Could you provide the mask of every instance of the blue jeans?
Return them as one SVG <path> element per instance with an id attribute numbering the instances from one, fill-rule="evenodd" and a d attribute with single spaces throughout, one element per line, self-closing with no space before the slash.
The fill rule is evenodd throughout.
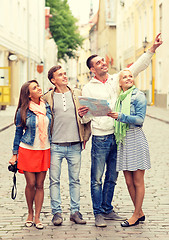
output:
<path id="1" fill-rule="evenodd" d="M 68 165 L 69 183 L 70 203 L 70 207 L 71 213 L 74 213 L 80 209 L 80 182 L 79 178 L 81 163 L 81 144 L 79 143 L 74 145 L 68 146 L 60 146 L 56 144 L 51 144 L 51 162 L 49 171 L 50 187 L 51 206 L 53 215 L 58 212 L 62 212 L 61 206 L 60 185 L 61 165 L 63 158 L 66 158 Z"/>
<path id="2" fill-rule="evenodd" d="M 96 216 L 98 214 L 105 213 L 109 213 L 112 211 L 113 207 L 111 204 L 113 198 L 115 185 L 116 185 L 116 181 L 118 176 L 118 174 L 116 170 L 117 146 L 115 140 L 114 134 L 109 134 L 111 135 L 101 136 L 92 136 L 91 162 L 91 194 L 93 206 L 94 215 Z M 106 164 L 106 170 L 105 174 L 104 185 L 102 189 L 102 177 L 104 172 L 105 166 Z"/>

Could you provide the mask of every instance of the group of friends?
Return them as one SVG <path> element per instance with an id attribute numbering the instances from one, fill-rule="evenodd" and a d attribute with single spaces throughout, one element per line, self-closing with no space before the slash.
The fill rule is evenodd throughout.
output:
<path id="1" fill-rule="evenodd" d="M 43 224 L 40 220 L 40 214 L 43 203 L 44 195 L 44 181 L 49 168 L 51 209 L 53 217 L 51 222 L 56 226 L 62 225 L 63 220 L 61 204 L 60 184 L 61 166 L 63 158 L 67 159 L 68 167 L 70 202 L 70 220 L 78 224 L 87 224 L 80 211 L 80 182 L 79 177 L 81 165 L 81 152 L 89 138 L 92 134 L 91 161 L 91 195 L 96 227 L 107 227 L 106 220 L 112 220 L 121 221 L 121 227 L 128 227 L 136 225 L 141 221 L 145 221 L 145 216 L 142 207 L 145 192 L 144 181 L 144 176 L 145 170 L 151 168 L 148 144 L 142 128 L 146 112 L 146 96 L 134 84 L 134 79 L 139 73 L 147 68 L 155 51 L 162 43 L 160 34 L 158 34 L 149 50 L 145 53 L 133 64 L 128 68 L 124 69 L 117 74 L 111 75 L 108 74 L 108 67 L 104 58 L 97 55 L 91 55 L 86 62 L 89 69 L 95 76 L 83 87 L 82 92 L 78 89 L 73 89 L 68 86 L 68 78 L 63 68 L 59 65 L 52 67 L 48 72 L 48 78 L 55 87 L 43 95 L 40 86 L 36 80 L 27 81 L 21 88 L 18 105 L 16 111 L 14 120 L 16 127 L 13 145 L 13 154 L 9 162 L 14 165 L 17 160 L 17 167 L 19 172 L 24 174 L 26 181 L 25 193 L 28 210 L 28 215 L 25 224 L 26 228 L 34 226 L 38 229 L 43 229 Z M 132 216 L 128 219 L 119 215 L 114 210 L 112 203 L 116 183 L 119 171 L 123 171 L 129 193 L 134 206 L 134 211 Z M 80 95 L 94 98 L 107 100 L 112 110 L 106 116 L 94 117 L 88 114 L 89 108 L 85 106 L 80 106 L 78 98 Z M 104 170 L 105 172 L 105 177 L 102 184 Z"/>

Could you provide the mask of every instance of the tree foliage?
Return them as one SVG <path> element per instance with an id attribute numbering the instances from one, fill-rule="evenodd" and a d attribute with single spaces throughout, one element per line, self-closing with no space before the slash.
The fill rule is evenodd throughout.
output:
<path id="1" fill-rule="evenodd" d="M 58 47 L 58 59 L 65 59 L 67 55 L 69 58 L 74 57 L 75 57 L 75 49 L 76 51 L 80 45 L 81 47 L 83 42 L 83 38 L 80 34 L 78 30 L 78 26 L 76 25 L 77 19 L 73 16 L 71 11 L 67 2 L 67 0 L 46 0 L 46 6 L 50 7 L 50 14 L 51 12 L 52 16 L 50 19 L 50 30 L 55 41 Z"/>

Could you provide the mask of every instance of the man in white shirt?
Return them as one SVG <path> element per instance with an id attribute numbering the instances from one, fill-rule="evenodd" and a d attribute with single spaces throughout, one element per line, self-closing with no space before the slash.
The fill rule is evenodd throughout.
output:
<path id="1" fill-rule="evenodd" d="M 111 203 L 113 198 L 116 182 L 118 175 L 116 171 L 116 165 L 117 149 L 114 134 L 113 119 L 107 116 L 97 117 L 89 117 L 85 114 L 88 112 L 88 108 L 84 106 L 81 106 L 78 111 L 80 117 L 83 123 L 86 123 L 91 120 L 92 136 L 91 163 L 91 194 L 93 205 L 93 210 L 95 217 L 95 225 L 99 227 L 106 227 L 107 225 L 104 219 L 114 220 L 121 221 L 126 219 L 121 217 L 116 213 L 114 212 L 113 207 Z M 108 101 L 113 110 L 119 91 L 118 74 L 110 75 L 108 73 L 108 69 L 105 59 L 97 55 L 93 55 L 88 58 L 86 63 L 91 72 L 95 74 L 95 76 L 84 87 L 82 91 L 82 96 L 100 99 L 104 99 Z M 129 69 L 132 73 L 135 78 L 140 72 L 147 68 L 155 51 L 162 43 L 160 38 L 160 34 L 158 34 L 151 48 L 138 59 Z M 104 171 L 106 165 L 104 184 L 102 189 L 102 178 Z"/>

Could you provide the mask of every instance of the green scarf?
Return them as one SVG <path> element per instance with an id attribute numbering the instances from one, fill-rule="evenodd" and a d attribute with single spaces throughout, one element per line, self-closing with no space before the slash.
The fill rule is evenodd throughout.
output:
<path id="1" fill-rule="evenodd" d="M 127 115 L 130 115 L 130 106 L 132 91 L 136 88 L 134 84 L 132 87 L 127 90 L 128 91 L 123 92 L 123 90 L 121 90 L 120 94 L 116 102 L 115 108 L 115 112 L 119 112 L 123 113 Z M 129 128 L 129 124 L 128 124 L 115 120 L 114 127 L 115 125 L 115 132 L 114 132 L 117 145 L 118 147 L 119 145 L 119 143 L 122 142 L 124 143 L 124 139 L 126 135 L 126 132 Z"/>

